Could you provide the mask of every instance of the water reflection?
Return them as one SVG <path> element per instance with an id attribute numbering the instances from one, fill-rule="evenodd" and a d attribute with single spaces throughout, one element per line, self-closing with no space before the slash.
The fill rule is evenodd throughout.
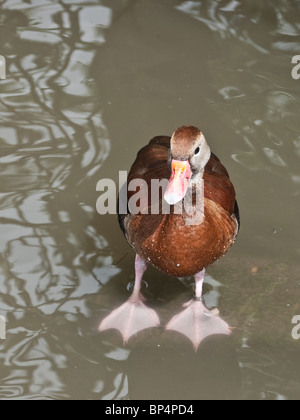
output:
<path id="1" fill-rule="evenodd" d="M 187 345 L 174 337 L 160 340 L 158 344 L 150 343 L 146 339 L 137 343 L 131 353 L 127 362 L 130 397 L 135 400 L 145 399 L 166 400 L 240 400 L 242 393 L 241 386 L 241 376 L 236 353 L 232 343 L 223 336 L 216 336 L 210 338 L 201 345 L 197 353 L 192 350 L 189 344 Z M 148 359 L 154 362 L 150 364 L 144 362 Z"/>
<path id="2" fill-rule="evenodd" d="M 132 1 L 19 1 L 7 0 L 1 4 L 0 25 L 1 53 L 7 60 L 7 80 L 0 80 L 0 312 L 7 320 L 7 339 L 0 343 L 0 399 L 83 399 L 240 397 L 262 399 L 299 398 L 299 349 L 290 336 L 290 321 L 299 310 L 298 288 L 299 266 L 299 155 L 300 129 L 298 116 L 300 92 L 297 82 L 291 78 L 291 56 L 299 52 L 299 3 L 287 0 L 269 2 L 152 0 Z M 211 143 L 234 177 L 244 222 L 234 254 L 210 271 L 224 288 L 212 283 L 208 297 L 218 294 L 221 312 L 230 324 L 237 327 L 230 342 L 206 341 L 196 355 L 190 344 L 174 333 L 152 332 L 138 336 L 124 350 L 117 335 L 98 336 L 97 325 L 109 311 L 123 302 L 128 282 L 133 279 L 132 258 L 113 217 L 99 217 L 95 212 L 96 184 L 100 177 L 117 178 L 119 169 L 128 169 L 138 149 L 154 135 L 171 133 L 174 128 L 187 123 L 203 126 Z M 150 303 L 161 302 L 161 317 L 168 321 L 188 297 L 189 283 L 183 284 L 149 271 L 147 298 Z"/>
<path id="3" fill-rule="evenodd" d="M 89 67 L 94 58 L 98 46 L 104 42 L 105 27 L 110 24 L 111 11 L 95 2 L 91 4 L 62 2 L 19 3 L 15 11 L 15 2 L 7 1 L 1 8 L 1 29 L 2 53 L 7 57 L 8 73 L 7 81 L 1 83 L 1 101 L 0 106 L 1 174 L 0 218 L 1 254 L 0 311 L 7 319 L 8 339 L 0 345 L 2 359 L 0 398 L 67 398 L 74 395 L 71 381 L 61 374 L 67 370 L 70 376 L 80 367 L 71 365 L 79 356 L 85 340 L 79 335 L 80 322 L 92 314 L 87 302 L 87 297 L 98 293 L 104 283 L 119 270 L 113 266 L 107 240 L 97 232 L 91 221 L 94 216 L 93 202 L 89 195 L 93 189 L 92 185 L 87 188 L 87 181 L 98 171 L 109 152 L 109 143 L 98 107 L 98 101 L 93 89 L 93 82 L 89 77 Z M 92 366 L 99 361 L 88 361 Z"/>

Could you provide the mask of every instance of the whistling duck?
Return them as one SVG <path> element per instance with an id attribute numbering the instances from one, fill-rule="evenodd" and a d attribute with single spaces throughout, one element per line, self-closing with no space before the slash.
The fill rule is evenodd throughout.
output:
<path id="1" fill-rule="evenodd" d="M 129 300 L 119 308 L 113 311 L 99 326 L 100 331 L 112 328 L 119 329 L 126 343 L 133 334 L 144 329 L 161 325 L 156 312 L 145 305 L 143 297 L 140 292 L 142 280 L 148 263 L 169 275 L 177 277 L 195 276 L 195 298 L 186 304 L 183 312 L 174 316 L 167 326 L 167 330 L 174 330 L 186 335 L 193 343 L 196 350 L 203 338 L 213 334 L 230 334 L 229 326 L 218 316 L 218 311 L 209 311 L 202 302 L 202 289 L 206 267 L 224 255 L 235 241 L 239 228 L 239 212 L 234 189 L 227 171 L 218 158 L 212 153 L 202 132 L 197 127 L 180 127 L 171 137 L 157 136 L 139 152 L 129 174 L 125 193 L 127 214 L 119 214 L 119 223 L 128 242 L 136 252 L 135 271 L 135 284 L 133 293 Z M 153 179 L 161 181 L 167 179 L 164 191 L 155 199 Z M 135 212 L 130 208 L 130 201 L 138 192 L 139 200 L 134 199 L 140 210 Z M 138 189 L 128 187 L 133 180 L 137 180 Z"/>

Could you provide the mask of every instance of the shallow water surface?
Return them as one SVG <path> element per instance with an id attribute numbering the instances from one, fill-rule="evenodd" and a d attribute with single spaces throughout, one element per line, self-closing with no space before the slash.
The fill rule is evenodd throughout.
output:
<path id="1" fill-rule="evenodd" d="M 300 3 L 290 0 L 261 1 L 103 0 L 82 1 L 8 0 L 0 3 L 0 53 L 6 60 L 6 80 L 0 80 L 0 314 L 6 318 L 6 340 L 0 340 L 0 399 L 300 399 L 300 341 L 292 337 L 293 317 L 300 314 L 300 243 L 299 205 L 300 195 L 300 81 L 292 78 L 292 57 L 300 54 Z M 212 337 L 203 343 L 196 354 L 184 336 L 158 328 L 139 333 L 124 347 L 119 334 L 112 330 L 99 335 L 97 327 L 104 317 L 128 298 L 134 275 L 134 254 L 126 243 L 114 215 L 101 216 L 96 213 L 97 181 L 104 178 L 118 180 L 119 170 L 128 170 L 137 152 L 151 137 L 161 134 L 169 135 L 182 124 L 194 124 L 203 130 L 212 149 L 227 167 L 236 189 L 243 223 L 238 240 L 228 255 L 208 269 L 204 293 L 207 305 L 219 307 L 222 316 L 234 329 L 231 337 Z M 150 268 L 145 276 L 144 294 L 165 325 L 193 293 L 193 279 L 175 280 Z"/>

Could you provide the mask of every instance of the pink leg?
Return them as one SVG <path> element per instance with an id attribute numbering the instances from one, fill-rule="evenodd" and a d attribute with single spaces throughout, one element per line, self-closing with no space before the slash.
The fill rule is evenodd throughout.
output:
<path id="1" fill-rule="evenodd" d="M 195 300 L 201 300 L 202 298 L 203 286 L 205 275 L 205 269 L 203 269 L 203 270 L 195 275 Z"/>
<path id="2" fill-rule="evenodd" d="M 147 269 L 147 264 L 144 259 L 142 259 L 137 253 L 135 261 L 135 280 L 134 289 L 131 298 L 132 300 L 137 299 L 139 298 L 142 282 L 143 276 L 144 274 Z"/>
<path id="3" fill-rule="evenodd" d="M 110 315 L 104 319 L 100 325 L 99 330 L 101 332 L 105 330 L 114 329 L 119 330 L 123 338 L 124 344 L 127 343 L 130 338 L 137 333 L 148 328 L 159 326 L 160 322 L 156 312 L 148 307 L 143 303 L 146 299 L 140 294 L 143 276 L 147 268 L 147 263 L 137 254 L 135 262 L 135 283 L 133 292 L 128 301 L 113 311 L 112 311 Z"/>
<path id="4" fill-rule="evenodd" d="M 195 275 L 195 298 L 188 302 L 184 306 L 184 311 L 174 316 L 165 329 L 176 331 L 186 336 L 193 343 L 195 350 L 197 350 L 202 341 L 207 337 L 218 334 L 226 335 L 230 335 L 231 331 L 227 323 L 219 317 L 219 310 L 214 310 L 210 311 L 207 309 L 202 301 L 202 293 L 205 274 L 205 269 Z"/>

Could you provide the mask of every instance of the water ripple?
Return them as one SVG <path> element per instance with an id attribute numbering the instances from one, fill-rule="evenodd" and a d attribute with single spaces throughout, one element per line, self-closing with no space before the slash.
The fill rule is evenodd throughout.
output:
<path id="1" fill-rule="evenodd" d="M 112 266 L 112 259 L 106 249 L 107 243 L 91 226 L 91 207 L 94 203 L 90 202 L 85 193 L 87 181 L 98 172 L 110 152 L 110 144 L 99 108 L 93 81 L 88 72 L 99 45 L 105 43 L 105 31 L 111 22 L 111 10 L 94 2 L 47 1 L 19 2 L 8 0 L 1 7 L 1 53 L 7 57 L 7 80 L 1 82 L 0 119 L 0 223 L 0 310 L 8 321 L 7 341 L 0 343 L 1 375 L 0 399 L 45 399 L 68 398 L 69 394 L 60 374 L 68 367 L 66 353 L 61 349 L 51 317 L 72 324 L 92 314 L 86 298 L 98 292 L 104 283 L 119 271 Z M 86 252 L 81 249 L 85 243 Z"/>

